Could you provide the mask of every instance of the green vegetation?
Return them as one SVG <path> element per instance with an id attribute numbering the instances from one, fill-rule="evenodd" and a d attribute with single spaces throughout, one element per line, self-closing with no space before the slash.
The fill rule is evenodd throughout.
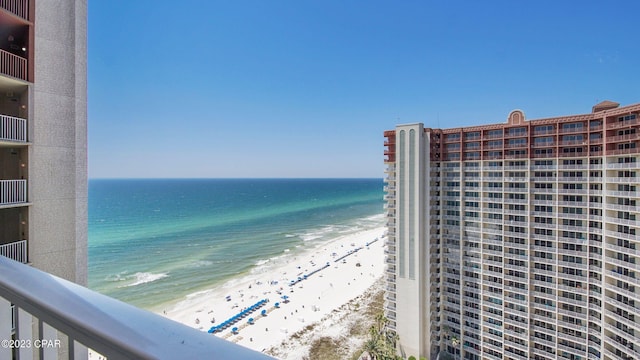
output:
<path id="1" fill-rule="evenodd" d="M 307 357 L 305 359 L 341 360 L 348 359 L 353 360 L 357 360 L 363 351 L 361 347 L 355 350 L 351 346 L 349 341 L 345 338 L 331 339 L 333 338 L 324 337 L 312 341 Z M 368 295 L 372 300 L 365 306 L 361 306 L 356 299 L 346 306 L 352 307 L 363 314 L 363 321 L 354 323 L 348 328 L 347 336 L 353 338 L 363 338 L 367 336 L 368 330 L 374 323 L 375 315 L 382 311 L 384 301 L 383 297 L 384 291 L 378 291 Z"/>
<path id="2" fill-rule="evenodd" d="M 339 350 L 341 348 L 341 344 L 337 342 L 337 341 L 330 337 L 323 337 L 313 342 L 309 351 L 309 358 L 316 360 L 333 360 L 341 358 L 341 354 Z"/>
<path id="3" fill-rule="evenodd" d="M 396 343 L 398 339 L 397 335 L 386 327 L 388 320 L 382 313 L 378 313 L 375 318 L 375 324 L 370 327 L 370 337 L 365 344 L 363 351 L 366 351 L 373 360 L 398 360 L 402 358 L 396 354 Z"/>

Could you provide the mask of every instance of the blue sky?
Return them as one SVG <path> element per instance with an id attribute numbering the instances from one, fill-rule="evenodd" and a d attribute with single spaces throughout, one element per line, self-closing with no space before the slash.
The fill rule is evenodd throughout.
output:
<path id="1" fill-rule="evenodd" d="M 383 177 L 383 131 L 400 123 L 423 122 L 430 127 L 453 127 L 504 121 L 511 110 L 521 108 L 529 119 L 589 112 L 594 104 L 607 98 L 625 105 L 640 102 L 640 49 L 637 45 L 640 30 L 632 15 L 640 11 L 640 2 L 634 0 L 604 1 L 471 1 L 352 1 L 348 0 L 284 1 L 194 1 L 109 0 L 89 2 L 89 174 L 90 178 L 131 177 Z"/>

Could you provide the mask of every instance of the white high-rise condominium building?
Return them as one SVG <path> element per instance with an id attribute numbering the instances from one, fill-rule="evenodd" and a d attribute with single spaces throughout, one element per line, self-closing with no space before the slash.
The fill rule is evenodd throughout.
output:
<path id="1" fill-rule="evenodd" d="M 87 279 L 87 158 L 86 17 L 86 1 L 78 0 L 37 1 L 32 0 L 1 0 L 0 5 L 0 254 L 85 286 Z"/>
<path id="2" fill-rule="evenodd" d="M 387 293 L 385 297 L 385 311 L 390 327 L 399 335 L 398 350 L 407 356 L 443 357 L 447 353 L 461 359 L 640 359 L 640 183 L 640 104 L 621 107 L 617 103 L 606 101 L 592 107 L 592 113 L 526 121 L 523 111 L 510 112 L 506 123 L 451 129 L 431 129 L 419 124 L 400 125 L 384 134 L 386 151 L 388 236 L 387 245 Z"/>

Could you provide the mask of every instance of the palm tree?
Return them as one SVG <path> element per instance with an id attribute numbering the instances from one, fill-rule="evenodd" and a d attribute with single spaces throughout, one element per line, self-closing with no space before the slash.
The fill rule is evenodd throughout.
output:
<path id="1" fill-rule="evenodd" d="M 380 360 L 393 360 L 397 359 L 395 347 L 398 337 L 395 333 L 388 331 L 386 328 L 389 320 L 381 313 L 375 316 L 376 323 L 370 327 L 370 339 L 365 344 L 365 349 L 373 359 Z"/>
<path id="2" fill-rule="evenodd" d="M 382 359 L 382 357 L 385 351 L 384 346 L 383 342 L 382 344 L 378 339 L 370 339 L 365 342 L 364 350 L 369 354 L 369 355 L 373 360 Z"/>
<path id="3" fill-rule="evenodd" d="M 456 336 L 452 336 L 451 341 L 451 343 L 453 347 L 457 347 L 459 345 L 459 341 Z"/>
<path id="4" fill-rule="evenodd" d="M 376 324 L 378 332 L 378 333 L 382 333 L 382 332 L 388 323 L 389 321 L 384 315 L 383 313 L 379 313 L 376 317 Z"/>

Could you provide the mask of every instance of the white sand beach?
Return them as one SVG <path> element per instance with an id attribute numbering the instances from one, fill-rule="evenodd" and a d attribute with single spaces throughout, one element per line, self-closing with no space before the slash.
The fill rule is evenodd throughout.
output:
<path id="1" fill-rule="evenodd" d="M 162 312 L 164 316 L 203 331 L 208 331 L 211 327 L 222 323 L 262 300 L 268 300 L 265 304 L 225 329 L 210 335 L 221 337 L 257 351 L 267 351 L 271 348 L 279 346 L 295 333 L 312 325 L 364 293 L 382 277 L 384 269 L 384 241 L 382 237 L 385 229 L 381 227 L 344 236 L 302 254 L 285 254 L 278 263 L 261 265 L 251 274 L 240 280 L 234 280 L 218 288 L 193 294 L 173 307 Z M 291 286 L 291 280 L 304 279 Z M 249 317 L 255 319 L 252 325 L 248 324 Z M 237 333 L 232 333 L 232 329 L 238 327 Z M 264 316 L 260 314 L 264 310 L 268 313 Z M 288 296 L 285 302 L 282 296 Z M 335 333 L 340 329 L 331 329 Z"/>

